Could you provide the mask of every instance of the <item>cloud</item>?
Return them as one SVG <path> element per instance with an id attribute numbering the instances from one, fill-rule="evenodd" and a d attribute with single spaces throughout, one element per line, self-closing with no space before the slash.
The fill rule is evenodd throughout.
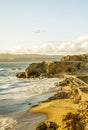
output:
<path id="1" fill-rule="evenodd" d="M 43 30 L 37 29 L 32 31 L 34 32 L 32 33 L 39 34 L 47 31 Z"/>
<path id="2" fill-rule="evenodd" d="M 67 41 L 69 42 L 52 41 L 50 41 L 36 49 L 37 51 L 37 53 L 44 54 L 61 54 L 59 55 L 67 54 L 65 55 L 70 54 L 70 55 L 73 54 L 80 54 L 87 53 L 88 55 L 88 35 L 84 36 L 78 38 L 71 42 Z"/>
<path id="3" fill-rule="evenodd" d="M 9 49 L 9 52 L 7 49 L 7 52 L 17 54 L 15 53 L 20 54 L 24 54 L 22 53 L 29 54 L 47 54 L 52 55 L 50 54 L 57 55 L 66 55 L 70 54 L 68 55 L 76 54 L 80 54 L 87 53 L 88 55 L 88 35 L 84 36 L 78 38 L 71 42 L 71 41 L 66 42 L 54 41 L 47 41 L 46 43 L 39 46 L 36 46 L 28 48 L 20 46 Z"/>
<path id="4" fill-rule="evenodd" d="M 41 32 L 38 28 L 37 30 L 34 30 L 33 33 L 39 34 Z"/>

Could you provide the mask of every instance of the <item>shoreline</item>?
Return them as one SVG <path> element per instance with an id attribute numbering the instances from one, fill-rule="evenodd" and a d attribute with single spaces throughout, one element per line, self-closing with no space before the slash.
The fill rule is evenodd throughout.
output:
<path id="1" fill-rule="evenodd" d="M 47 117 L 47 115 L 46 114 L 36 113 L 31 113 L 27 111 L 29 110 L 26 110 L 24 111 L 11 113 L 4 116 L 5 117 L 13 118 L 13 119 L 17 121 L 16 125 L 14 126 L 14 130 L 35 130 L 36 129 L 36 125 L 40 123 L 40 122 L 45 120 Z"/>
<path id="2" fill-rule="evenodd" d="M 28 112 L 37 113 L 47 114 L 47 120 L 46 118 L 45 122 L 50 121 L 52 121 L 56 123 L 61 126 L 62 124 L 61 125 L 62 120 L 62 116 L 65 115 L 67 115 L 65 114 L 71 112 L 76 113 L 78 108 L 78 104 L 73 105 L 75 104 L 71 102 L 73 101 L 69 99 L 57 99 L 59 100 L 55 100 L 48 102 L 42 103 L 39 105 L 28 110 L 30 111 Z M 59 130 L 58 128 L 57 130 Z"/>
<path id="3" fill-rule="evenodd" d="M 73 90 L 77 89 L 79 90 L 78 97 L 80 93 L 82 97 L 81 99 L 82 101 L 86 101 L 88 96 L 87 93 L 81 91 L 87 91 L 88 89 L 88 84 L 87 84 L 73 76 L 67 76 L 66 74 L 66 79 L 62 81 L 58 85 L 65 85 L 62 90 L 55 90 L 52 95 L 55 94 L 57 95 L 59 93 L 55 93 L 61 91 L 62 95 L 62 97 L 61 99 L 54 95 L 47 100 L 43 98 L 47 96 L 44 96 L 44 94 L 42 94 L 35 98 L 36 100 L 40 98 L 44 100 L 40 102 L 37 101 L 37 104 L 36 104 L 32 107 L 30 109 L 22 110 L 18 112 L 14 112 L 6 114 L 2 117 L 12 118 L 17 121 L 16 125 L 10 130 L 36 130 L 36 128 L 41 122 L 45 122 L 45 123 L 49 122 L 53 122 L 57 124 L 59 127 L 58 126 L 57 130 L 62 130 L 63 122 L 62 123 L 63 116 L 65 116 L 69 113 L 77 114 L 79 107 L 79 103 L 74 103 L 74 97 L 72 98 L 65 98 L 63 97 L 67 95 L 63 95 L 63 92 L 70 91 L 72 88 Z M 81 82 L 82 86 L 80 87 L 79 85 Z M 70 84 L 68 85 L 67 83 L 68 80 Z M 51 93 L 49 92 L 45 94 L 46 95 L 48 94 Z M 74 86 L 73 87 L 73 88 L 70 87 Z M 83 90 L 80 89 L 84 88 L 83 89 Z M 78 85 L 79 87 L 76 86 Z M 65 80 L 67 79 L 67 81 Z M 66 94 L 65 92 L 64 94 Z"/>
<path id="4" fill-rule="evenodd" d="M 30 106 L 27 108 L 23 110 L 11 112 L 7 113 L 1 114 L 1 117 L 3 117 L 3 121 L 0 120 L 1 123 L 3 123 L 4 119 L 7 118 L 8 120 L 9 121 L 10 118 L 11 120 L 11 122 L 7 122 L 5 122 L 5 126 L 6 125 L 10 124 L 8 125 L 11 126 L 11 124 L 15 124 L 14 123 L 16 120 L 16 125 L 13 125 L 15 127 L 11 128 L 11 130 L 15 129 L 13 130 L 34 130 L 36 129 L 36 125 L 43 121 L 45 121 L 46 118 L 47 120 L 47 114 L 39 113 L 41 112 L 37 113 L 32 113 L 28 111 L 29 107 L 31 107 L 29 108 L 32 108 L 39 105 L 42 101 L 44 101 L 50 97 L 54 94 L 55 94 L 56 90 L 52 91 L 54 90 L 49 90 L 48 92 L 32 97 L 33 98 L 29 101 L 34 102 L 32 104 L 28 103 L 31 105 L 28 105 Z M 1 126 L 2 128 L 2 125 Z"/>
<path id="5" fill-rule="evenodd" d="M 84 112 L 85 114 L 85 111 L 87 115 L 88 114 L 88 110 L 87 112 L 88 106 L 88 84 L 87 84 L 80 80 L 74 77 L 75 78 L 72 77 L 70 78 L 69 77 L 68 75 L 67 79 L 69 79 L 71 79 L 70 85 L 64 86 L 64 90 L 68 90 L 67 91 L 72 88 L 69 87 L 75 86 L 73 88 L 74 93 L 77 88 L 78 91 L 79 89 L 78 94 L 76 94 L 72 99 L 71 97 L 66 99 L 67 98 L 61 99 L 53 99 L 43 102 L 37 106 L 30 109 L 29 108 L 29 112 L 36 113 L 38 113 L 47 114 L 47 118 L 43 123 L 45 123 L 47 126 L 47 128 L 52 128 L 48 126 L 49 122 L 51 122 L 56 123 L 59 127 L 55 130 L 62 130 L 63 128 L 63 123 L 64 121 L 65 127 L 73 127 L 71 126 L 66 126 L 67 125 L 65 121 L 73 122 L 72 121 L 72 120 L 74 121 L 77 117 L 77 121 L 80 118 L 81 120 L 81 123 L 80 120 L 78 124 L 78 121 L 74 123 L 74 128 L 77 122 L 77 128 L 73 129 L 74 130 L 82 130 L 81 129 L 82 124 L 84 128 L 85 129 L 82 129 L 83 130 L 87 130 L 88 128 L 88 122 L 86 122 L 86 120 L 88 121 L 88 116 L 86 116 L 86 118 Z M 43 127 L 43 124 L 41 126 L 41 123 L 36 125 L 37 128 Z M 68 113 L 69 114 L 73 114 L 72 115 L 71 119 L 67 118 Z M 85 117 L 85 118 L 83 120 L 82 118 L 82 114 L 84 118 Z M 61 82 L 66 84 L 66 80 L 64 83 L 63 81 Z M 82 83 L 82 85 L 80 88 L 80 83 Z M 79 98 L 80 95 L 81 97 L 81 99 L 77 99 Z M 84 88 L 83 89 L 83 90 L 80 89 Z M 72 78 L 73 78 L 73 81 L 72 80 Z M 64 118 L 65 120 L 62 119 Z M 84 124 L 82 123 L 85 122 Z M 72 94 L 71 96 L 73 96 Z M 72 125 L 71 123 L 70 125 Z M 38 130 L 40 130 L 39 128 Z M 78 82 L 75 82 L 76 81 Z M 81 116 L 81 118 L 80 117 Z"/>

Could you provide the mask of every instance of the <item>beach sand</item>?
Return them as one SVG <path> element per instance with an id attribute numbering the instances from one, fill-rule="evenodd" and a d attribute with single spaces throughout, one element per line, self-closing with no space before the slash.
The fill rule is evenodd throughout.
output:
<path id="1" fill-rule="evenodd" d="M 29 110 L 29 112 L 37 113 L 36 112 L 38 113 L 39 112 L 47 114 L 47 119 L 44 121 L 52 121 L 58 124 L 59 125 L 61 125 L 62 120 L 62 116 L 68 114 L 66 113 L 71 112 L 76 113 L 78 108 L 78 104 L 74 104 L 71 99 L 61 99 L 57 100 L 54 100 L 50 102 L 41 103 L 39 106 L 34 107 Z"/>

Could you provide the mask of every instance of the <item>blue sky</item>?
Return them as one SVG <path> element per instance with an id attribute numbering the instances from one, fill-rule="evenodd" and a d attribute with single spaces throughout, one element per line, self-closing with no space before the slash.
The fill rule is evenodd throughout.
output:
<path id="1" fill-rule="evenodd" d="M 16 49 L 23 48 L 31 48 L 34 46 L 40 47 L 49 43 L 52 42 L 56 44 L 55 41 L 63 41 L 67 42 L 68 41 L 73 42 L 76 38 L 81 37 L 87 36 L 88 34 L 88 0 L 0 0 L 0 49 L 5 50 L 5 49 L 18 48 Z M 88 45 L 88 43 L 85 44 Z M 73 43 L 76 44 L 78 43 Z"/>

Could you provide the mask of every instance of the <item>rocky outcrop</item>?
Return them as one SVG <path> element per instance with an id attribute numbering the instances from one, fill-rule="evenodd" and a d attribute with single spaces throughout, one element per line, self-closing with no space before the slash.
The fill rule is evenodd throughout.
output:
<path id="1" fill-rule="evenodd" d="M 27 67 L 25 71 L 25 75 L 27 78 L 32 77 L 34 77 L 45 76 L 47 72 L 47 66 L 46 62 L 42 62 L 38 63 L 33 63 L 28 66 L 30 67 Z"/>
<path id="2" fill-rule="evenodd" d="M 81 55 L 74 55 L 68 56 L 70 55 L 62 57 L 60 60 L 63 61 L 88 61 L 88 54 L 85 54 Z"/>
<path id="3" fill-rule="evenodd" d="M 59 91 L 55 94 L 49 98 L 45 101 L 43 102 L 50 101 L 60 99 L 66 99 L 70 97 L 71 93 L 67 91 L 62 91 L 64 90 L 60 91 Z"/>
<path id="4" fill-rule="evenodd" d="M 20 72 L 16 74 L 16 77 L 21 78 L 26 78 L 25 72 Z"/>
<path id="5" fill-rule="evenodd" d="M 59 77 L 61 75 L 68 74 L 72 74 L 81 73 L 85 71 L 85 73 L 88 72 L 88 62 L 85 63 L 83 62 L 78 61 L 80 62 L 62 62 L 58 61 L 48 62 L 50 61 L 46 62 L 45 61 L 43 62 L 37 63 L 33 63 L 28 66 L 25 71 L 25 72 L 18 73 L 16 76 L 19 78 L 26 78 L 24 77 L 29 78 L 33 78 L 40 77 L 38 78 L 48 77 Z"/>
<path id="6" fill-rule="evenodd" d="M 79 113 L 73 114 L 75 113 L 67 113 L 67 115 L 64 115 L 62 119 L 63 125 L 62 126 L 62 130 L 84 130 L 84 128 L 83 124 L 80 120 L 80 114 Z"/>
<path id="7" fill-rule="evenodd" d="M 77 77 L 82 80 L 88 84 L 88 75 L 78 75 Z"/>
<path id="8" fill-rule="evenodd" d="M 76 103 L 76 111 L 72 112 L 73 111 L 65 113 L 66 114 L 61 116 L 61 120 L 60 125 L 58 124 L 55 125 L 59 125 L 59 129 L 57 130 L 61 129 L 59 130 L 88 130 L 88 105 L 87 94 L 85 98 L 85 99 L 82 97 L 85 92 L 84 92 L 82 88 L 88 89 L 88 84 L 87 84 L 74 76 L 72 76 L 66 75 L 66 78 L 62 81 L 61 82 L 56 84 L 57 88 L 58 87 L 62 86 L 61 87 L 59 90 L 59 92 L 53 96 L 48 99 L 47 101 L 49 101 L 57 99 L 71 98 L 71 102 L 73 98 L 73 103 Z M 46 126 L 45 130 L 47 130 L 47 125 L 44 121 L 43 124 L 40 123 L 38 128 L 37 130 L 44 130 L 42 129 L 41 128 L 41 124 L 43 128 L 44 125 L 45 126 Z M 49 127 L 49 130 L 56 130 L 54 129 L 50 129 Z M 66 89 L 67 88 L 69 89 Z"/>
<path id="9" fill-rule="evenodd" d="M 77 112 L 78 113 L 68 113 L 65 115 L 63 115 L 62 120 L 62 130 L 88 130 L 88 101 L 84 101 L 79 104 L 79 108 Z"/>
<path id="10" fill-rule="evenodd" d="M 47 121 L 49 122 L 44 123 L 46 122 L 41 122 L 36 128 L 36 130 L 57 130 L 58 126 L 55 122 Z"/>
<path id="11" fill-rule="evenodd" d="M 82 93 L 88 93 L 88 84 L 87 84 L 81 80 L 77 78 L 74 76 L 66 76 L 66 78 L 62 81 L 59 83 L 59 86 L 63 87 L 62 88 L 66 86 L 69 86 L 70 87 L 69 92 L 70 95 L 69 96 L 72 100 L 73 98 L 73 102 L 77 104 L 78 102 L 79 104 L 82 98 Z"/>

